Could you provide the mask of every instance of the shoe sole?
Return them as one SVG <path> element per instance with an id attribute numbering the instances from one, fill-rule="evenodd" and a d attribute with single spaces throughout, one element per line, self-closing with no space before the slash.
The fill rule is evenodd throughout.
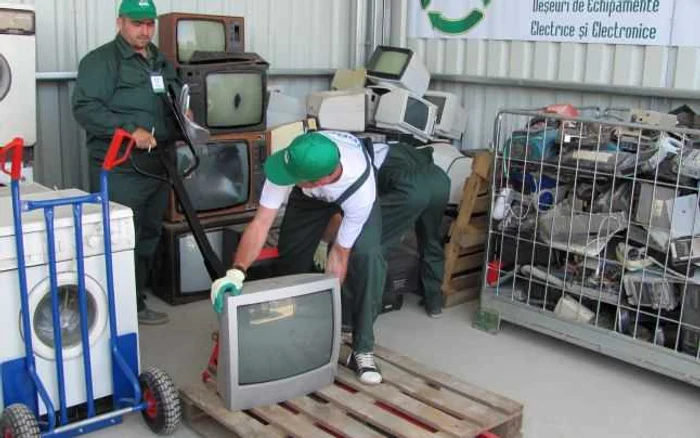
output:
<path id="1" fill-rule="evenodd" d="M 141 325 L 163 325 L 168 323 L 170 319 L 165 319 L 163 320 L 138 320 L 138 324 Z"/>

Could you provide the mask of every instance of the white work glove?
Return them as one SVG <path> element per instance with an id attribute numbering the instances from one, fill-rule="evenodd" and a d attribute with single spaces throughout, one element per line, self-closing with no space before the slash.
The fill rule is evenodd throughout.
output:
<path id="1" fill-rule="evenodd" d="M 227 294 L 235 295 L 239 295 L 241 292 L 245 275 L 243 271 L 234 268 L 227 271 L 225 276 L 213 282 L 211 289 L 211 300 L 213 308 L 216 313 L 221 313 L 223 309 L 223 305 L 224 299 Z"/>
<path id="2" fill-rule="evenodd" d="M 324 272 L 327 264 L 328 254 L 328 243 L 324 241 L 320 241 L 319 245 L 318 245 L 314 255 L 313 262 L 314 260 L 314 265 L 317 269 Z"/>

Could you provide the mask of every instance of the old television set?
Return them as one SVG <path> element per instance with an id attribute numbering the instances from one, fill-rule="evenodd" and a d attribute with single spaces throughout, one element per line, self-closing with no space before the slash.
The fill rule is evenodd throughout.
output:
<path id="1" fill-rule="evenodd" d="M 395 89 L 381 96 L 374 118 L 376 127 L 393 131 L 409 134 L 419 140 L 426 142 L 433 136 L 435 122 L 437 114 L 437 107 L 433 104 L 404 89 Z"/>
<path id="2" fill-rule="evenodd" d="M 266 129 L 267 72 L 269 64 L 257 54 L 251 53 L 232 54 L 226 58 L 226 62 L 208 62 L 207 52 L 196 52 L 192 58 L 196 63 L 180 66 L 178 70 L 179 78 L 190 87 L 190 107 L 194 114 L 195 122 L 206 128 L 213 134 L 221 134 L 235 132 L 261 131 Z M 214 60 L 220 61 L 221 57 Z"/>
<path id="3" fill-rule="evenodd" d="M 257 210 L 264 179 L 262 164 L 270 154 L 269 132 L 264 132 L 236 133 L 212 136 L 207 144 L 196 144 L 194 148 L 199 161 L 197 166 L 183 181 L 186 191 L 195 210 L 200 218 L 225 215 Z M 182 175 L 194 166 L 195 158 L 190 149 L 183 143 L 177 143 L 176 156 L 178 172 Z M 169 222 L 179 222 L 185 219 L 183 209 L 171 190 L 165 220 Z"/>
<path id="4" fill-rule="evenodd" d="M 324 91 L 311 93 L 307 99 L 307 114 L 316 118 L 320 129 L 356 132 L 361 132 L 365 130 L 366 116 L 366 93 L 364 89 L 348 89 L 350 90 Z"/>
<path id="5" fill-rule="evenodd" d="M 405 48 L 386 46 L 381 45 L 376 48 L 367 64 L 367 77 L 370 81 L 381 84 L 386 83 L 407 89 L 416 95 L 421 96 L 427 91 L 430 80 L 430 74 L 420 58 L 412 50 Z"/>
<path id="6" fill-rule="evenodd" d="M 204 260 L 188 222 L 170 223 L 164 222 L 162 236 L 155 259 L 152 289 L 157 296 L 172 305 L 178 305 L 209 298 L 212 280 L 206 268 Z M 243 232 L 254 216 L 254 211 L 239 214 L 206 218 L 200 221 L 205 234 L 214 252 L 225 266 L 231 266 Z M 247 274 L 247 281 L 272 276 L 272 267 L 277 254 L 276 249 L 282 216 L 275 219 L 261 253 L 249 268 Z"/>
<path id="7" fill-rule="evenodd" d="M 429 90 L 423 96 L 423 98 L 437 106 L 437 116 L 435 124 L 434 135 L 437 137 L 442 137 L 456 140 L 460 140 L 466 127 L 467 117 L 466 112 L 460 103 L 458 98 L 455 94 L 447 92 Z"/>
<path id="8" fill-rule="evenodd" d="M 340 344 L 340 329 L 341 323 L 340 288 L 337 278 L 324 274 L 302 274 L 247 282 L 239 296 L 226 296 L 220 320 L 218 372 L 217 384 L 219 393 L 227 409 L 236 411 L 292 399 L 315 391 L 332 383 L 336 373 Z"/>
<path id="9" fill-rule="evenodd" d="M 194 51 L 225 52 L 242 52 L 246 49 L 244 44 L 245 34 L 245 21 L 243 17 L 216 15 L 183 13 L 174 12 L 158 16 L 158 32 L 159 48 L 170 61 L 177 65 L 189 63 Z"/>

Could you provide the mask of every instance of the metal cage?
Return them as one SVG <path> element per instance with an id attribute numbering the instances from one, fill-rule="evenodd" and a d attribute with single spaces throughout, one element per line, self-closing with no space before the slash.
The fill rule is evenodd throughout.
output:
<path id="1" fill-rule="evenodd" d="M 537 110 L 502 110 L 497 116 L 494 131 L 494 156 L 492 202 L 487 249 L 487 267 L 481 294 L 482 311 L 497 313 L 500 318 L 700 386 L 700 210 L 698 203 L 700 180 L 700 131 L 677 126 L 676 116 L 640 110 L 584 108 L 564 115 Z"/>

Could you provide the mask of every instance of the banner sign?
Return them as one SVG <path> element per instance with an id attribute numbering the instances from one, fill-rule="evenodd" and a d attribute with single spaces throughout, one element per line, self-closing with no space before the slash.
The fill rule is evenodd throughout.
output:
<path id="1" fill-rule="evenodd" d="M 585 43 L 700 46 L 700 32 L 695 32 L 696 22 L 700 16 L 700 0 L 409 0 L 408 37 L 413 38 L 462 38 L 504 40 L 547 41 Z"/>

